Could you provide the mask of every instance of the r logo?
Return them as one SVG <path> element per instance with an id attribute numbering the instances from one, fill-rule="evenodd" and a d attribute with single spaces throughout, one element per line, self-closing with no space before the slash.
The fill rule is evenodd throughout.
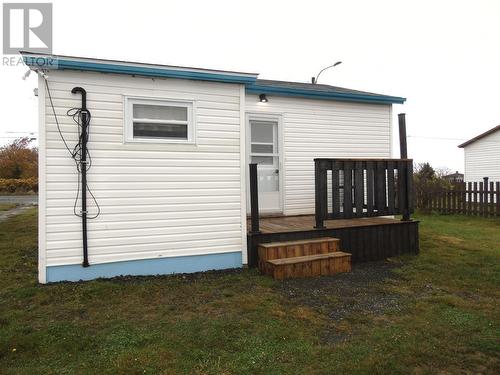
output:
<path id="1" fill-rule="evenodd" d="M 52 3 L 3 3 L 3 54 L 16 54 L 21 50 L 38 53 L 52 53 Z"/>

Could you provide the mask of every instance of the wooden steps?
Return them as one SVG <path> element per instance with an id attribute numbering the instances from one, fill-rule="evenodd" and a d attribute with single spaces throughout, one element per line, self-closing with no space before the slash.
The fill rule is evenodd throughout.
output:
<path id="1" fill-rule="evenodd" d="M 276 279 L 294 278 L 303 277 L 312 277 L 328 275 L 343 272 L 351 272 L 351 254 L 339 251 L 333 253 L 321 254 L 297 257 L 278 259 L 268 261 L 272 269 L 272 276 Z"/>
<path id="2" fill-rule="evenodd" d="M 341 272 L 350 272 L 351 268 L 351 254 L 340 251 L 340 239 L 329 237 L 296 241 L 279 242 L 259 244 L 258 248 L 259 262 L 259 268 L 263 274 L 271 275 L 276 279 L 292 278 L 297 277 L 311 277 L 323 275 L 330 275 Z"/>

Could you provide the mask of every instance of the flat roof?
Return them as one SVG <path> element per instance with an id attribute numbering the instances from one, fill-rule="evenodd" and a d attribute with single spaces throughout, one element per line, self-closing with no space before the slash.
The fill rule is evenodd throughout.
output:
<path id="1" fill-rule="evenodd" d="M 475 137 L 457 146 L 460 148 L 462 148 L 466 146 L 491 134 L 499 130 L 500 130 L 500 125 L 498 125 L 486 131 L 487 132 L 482 133 Z"/>
<path id="2" fill-rule="evenodd" d="M 382 104 L 390 104 L 394 103 L 401 104 L 405 102 L 405 98 L 321 84 L 257 79 L 259 73 L 254 73 L 209 69 L 181 66 L 165 65 L 104 59 L 35 53 L 20 51 L 26 65 L 33 69 L 90 71 L 95 72 L 123 74 L 156 77 L 163 77 L 244 84 L 247 93 L 299 97 L 314 99 L 333 100 Z"/>

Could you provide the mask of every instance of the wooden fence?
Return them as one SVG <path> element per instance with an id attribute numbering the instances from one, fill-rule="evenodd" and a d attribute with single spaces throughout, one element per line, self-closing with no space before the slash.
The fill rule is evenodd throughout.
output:
<path id="1" fill-rule="evenodd" d="M 489 217 L 500 216 L 500 182 L 488 182 L 488 178 L 484 178 L 484 181 L 479 182 L 457 183 L 449 188 L 430 191 L 416 191 L 415 204 L 417 208 L 426 211 L 433 211 L 445 214 L 459 214 Z"/>

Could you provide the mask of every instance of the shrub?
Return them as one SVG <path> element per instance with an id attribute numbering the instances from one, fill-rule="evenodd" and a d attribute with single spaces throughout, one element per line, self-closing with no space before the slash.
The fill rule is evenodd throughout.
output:
<path id="1" fill-rule="evenodd" d="M 0 178 L 7 179 L 26 179 L 38 176 L 37 175 L 38 163 L 38 149 L 30 146 L 33 138 L 25 137 L 15 140 L 7 145 L 0 147 Z"/>
<path id="2" fill-rule="evenodd" d="M 38 179 L 35 177 L 29 177 L 31 178 L 19 179 L 0 179 L 0 193 L 21 193 L 34 192 L 38 192 Z"/>

